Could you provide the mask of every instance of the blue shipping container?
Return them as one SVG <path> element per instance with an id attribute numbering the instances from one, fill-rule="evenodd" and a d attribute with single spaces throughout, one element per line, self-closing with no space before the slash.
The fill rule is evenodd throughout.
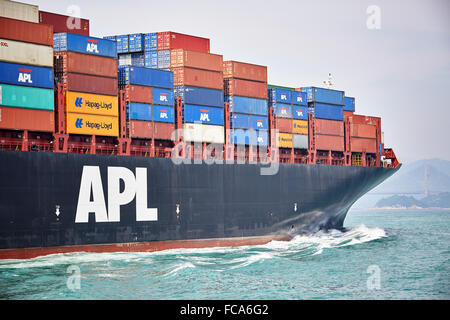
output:
<path id="1" fill-rule="evenodd" d="M 147 51 L 156 51 L 157 49 L 157 33 L 148 33 L 144 35 L 144 50 Z"/>
<path id="2" fill-rule="evenodd" d="M 348 111 L 355 112 L 355 98 L 353 97 L 345 97 L 344 103 L 345 102 L 343 111 Z"/>
<path id="3" fill-rule="evenodd" d="M 268 89 L 269 104 L 270 103 L 280 103 L 291 104 L 292 102 L 292 91 L 290 90 L 281 89 L 277 88 L 271 88 L 273 89 Z"/>
<path id="4" fill-rule="evenodd" d="M 343 106 L 337 105 L 318 103 L 316 103 L 311 105 L 314 109 L 314 113 L 316 118 L 324 119 L 333 120 L 343 121 Z"/>
<path id="5" fill-rule="evenodd" d="M 117 53 L 128 53 L 129 51 L 129 39 L 128 35 L 120 35 L 116 37 Z"/>
<path id="6" fill-rule="evenodd" d="M 199 105 L 203 105 L 217 107 L 224 107 L 224 99 L 223 90 L 218 90 L 205 88 L 182 86 L 175 86 L 174 89 L 175 97 L 182 97 L 183 103 L 190 104 Z"/>
<path id="7" fill-rule="evenodd" d="M 184 122 L 187 123 L 197 123 L 215 125 L 224 125 L 224 110 L 225 109 L 221 108 L 184 104 L 183 108 Z"/>
<path id="8" fill-rule="evenodd" d="M 308 114 L 307 107 L 298 106 L 294 105 L 293 108 L 293 119 L 302 120 L 307 120 L 308 118 Z"/>
<path id="9" fill-rule="evenodd" d="M 174 94 L 172 90 L 157 88 L 153 88 L 153 104 L 173 106 L 174 104 Z"/>
<path id="10" fill-rule="evenodd" d="M 158 69 L 165 69 L 170 68 L 171 60 L 171 55 L 170 50 L 159 50 L 161 51 L 157 51 L 158 59 Z"/>
<path id="11" fill-rule="evenodd" d="M 267 146 L 268 144 L 268 132 L 266 131 L 261 131 L 241 129 L 232 129 L 231 132 L 231 137 L 235 145 L 248 145 Z"/>
<path id="12" fill-rule="evenodd" d="M 137 67 L 123 66 L 119 66 L 119 84 L 122 85 L 127 84 L 131 84 L 154 87 L 160 88 L 173 89 L 173 72 L 169 71 L 147 68 Z"/>
<path id="13" fill-rule="evenodd" d="M 33 87 L 53 89 L 54 85 L 53 69 L 51 68 L 25 65 L 3 62 L 0 61 L 0 83 Z"/>
<path id="14" fill-rule="evenodd" d="M 139 52 L 144 51 L 143 44 L 143 35 L 139 33 L 137 34 L 130 34 L 128 38 L 129 38 L 129 52 Z"/>
<path id="15" fill-rule="evenodd" d="M 250 114 L 261 115 L 268 116 L 268 109 L 267 100 L 261 99 L 252 98 L 236 96 L 226 96 L 225 99 L 226 102 L 229 102 L 230 106 L 230 112 L 243 113 Z"/>
<path id="16" fill-rule="evenodd" d="M 281 118 L 293 118 L 293 109 L 292 105 L 288 104 L 277 103 L 272 105 L 274 109 L 275 115 L 276 117 Z"/>
<path id="17" fill-rule="evenodd" d="M 69 51 L 93 55 L 109 57 L 113 58 L 117 58 L 117 54 L 116 43 L 112 40 L 91 37 L 87 37 L 82 35 L 67 33 L 58 33 L 53 35 L 54 43 L 54 51 Z"/>
<path id="18" fill-rule="evenodd" d="M 174 107 L 168 106 L 153 105 L 153 121 L 157 122 L 161 122 L 174 123 L 175 116 L 174 115 Z"/>
<path id="19" fill-rule="evenodd" d="M 311 87 L 302 88 L 302 92 L 305 92 L 307 95 L 307 102 L 316 102 L 328 104 L 344 105 L 344 92 L 342 91 L 335 90 L 323 88 Z"/>
<path id="20" fill-rule="evenodd" d="M 250 129 L 251 127 L 251 116 L 247 114 L 232 113 L 230 116 L 231 120 L 231 128 L 242 129 Z"/>
<path id="21" fill-rule="evenodd" d="M 131 102 L 133 103 L 127 103 L 127 118 L 131 120 L 135 120 L 152 121 L 152 105 L 148 104 L 137 103 Z"/>
<path id="22" fill-rule="evenodd" d="M 292 96 L 292 100 L 294 105 L 308 106 L 307 105 L 307 96 L 305 92 L 293 91 Z"/>
<path id="23" fill-rule="evenodd" d="M 128 66 L 145 67 L 145 57 L 143 52 L 139 52 L 139 53 L 120 54 L 118 58 L 119 64 L 119 66 L 123 66 L 128 65 Z"/>
<path id="24" fill-rule="evenodd" d="M 158 66 L 158 62 L 157 51 L 147 51 L 144 53 L 145 57 L 145 67 L 151 68 L 155 68 L 155 70 Z"/>
<path id="25" fill-rule="evenodd" d="M 257 130 L 267 130 L 269 129 L 268 122 L 268 117 L 267 117 L 252 115 L 251 120 L 251 128 Z"/>

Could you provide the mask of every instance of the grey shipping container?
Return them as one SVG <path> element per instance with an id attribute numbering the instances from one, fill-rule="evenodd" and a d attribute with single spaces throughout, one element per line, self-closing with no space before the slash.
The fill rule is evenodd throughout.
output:
<path id="1" fill-rule="evenodd" d="M 39 10 L 38 6 L 12 1 L 0 0 L 0 16 L 9 18 L 14 19 L 26 21 L 35 23 L 39 23 Z"/>
<path id="2" fill-rule="evenodd" d="M 293 147 L 296 149 L 308 149 L 308 135 L 293 134 Z"/>

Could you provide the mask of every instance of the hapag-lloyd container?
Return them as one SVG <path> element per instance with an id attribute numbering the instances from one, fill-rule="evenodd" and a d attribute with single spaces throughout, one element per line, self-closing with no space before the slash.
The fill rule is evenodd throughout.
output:
<path id="1" fill-rule="evenodd" d="M 334 104 L 344 106 L 344 92 L 336 90 L 324 88 L 312 87 L 308 87 L 306 88 L 301 88 L 300 92 L 301 91 L 307 93 L 307 102 L 315 102 L 327 104 Z"/>
<path id="2" fill-rule="evenodd" d="M 171 50 L 170 67 L 174 68 L 177 67 L 188 67 L 207 70 L 221 72 L 223 71 L 223 56 L 214 54 L 207 53 L 196 51 L 192 51 L 181 49 L 177 49 L 175 50 Z"/>
<path id="3" fill-rule="evenodd" d="M 106 39 L 92 37 L 88 37 L 81 35 L 69 33 L 56 33 L 53 37 L 54 47 L 54 51 L 69 51 L 82 53 L 92 55 L 103 56 L 113 58 L 117 58 L 117 53 L 116 44 L 114 41 Z"/>
<path id="4" fill-rule="evenodd" d="M 252 115 L 251 118 L 251 128 L 255 130 L 268 130 L 269 128 L 268 123 L 268 119 L 267 115 L 266 117 L 256 115 Z"/>
<path id="5" fill-rule="evenodd" d="M 345 144 L 345 140 L 343 136 L 325 135 L 318 134 L 316 135 L 315 136 L 315 141 L 316 149 L 319 150 L 344 151 Z"/>
<path id="6" fill-rule="evenodd" d="M 106 136 L 118 136 L 119 130 L 119 124 L 118 117 L 114 117 L 97 115 L 86 114 L 72 113 L 66 113 L 66 131 L 71 134 L 97 135 Z"/>
<path id="7" fill-rule="evenodd" d="M 44 88 L 52 89 L 54 85 L 53 76 L 53 72 L 52 68 L 10 63 L 0 61 L 0 83 L 26 86 Z"/>
<path id="8" fill-rule="evenodd" d="M 315 120 L 314 118 L 314 129 L 316 134 L 343 136 L 344 136 L 344 122 L 340 121 L 321 119 L 316 118 Z"/>
<path id="9" fill-rule="evenodd" d="M 183 34 L 172 32 L 161 32 L 157 34 L 157 50 L 185 49 L 188 50 L 210 53 L 210 39 L 204 38 Z"/>
<path id="10" fill-rule="evenodd" d="M 272 89 L 268 89 L 268 95 L 269 103 L 277 103 L 292 104 L 292 91 L 282 89 L 274 88 Z"/>
<path id="11" fill-rule="evenodd" d="M 68 91 L 65 95 L 66 99 L 66 112 L 77 113 L 82 113 L 102 115 L 109 116 L 119 116 L 118 97 L 116 96 L 109 96 L 76 92 L 72 92 Z"/>
<path id="12" fill-rule="evenodd" d="M 140 103 L 130 102 L 131 103 L 127 103 L 127 119 L 133 120 L 152 121 L 153 119 L 153 112 L 152 105 L 148 104 L 144 104 Z"/>
<path id="13" fill-rule="evenodd" d="M 293 146 L 293 135 L 290 133 L 277 133 L 276 138 L 276 143 L 277 147 L 284 148 L 292 148 Z"/>
<path id="14" fill-rule="evenodd" d="M 222 108 L 211 107 L 205 106 L 201 106 L 185 104 L 183 107 L 183 115 L 185 123 L 198 123 L 215 125 L 219 125 L 224 126 L 224 109 Z"/>
<path id="15" fill-rule="evenodd" d="M 228 96 L 224 98 L 230 105 L 230 112 L 242 113 L 267 116 L 268 112 L 268 107 L 267 100 L 254 98 L 235 96 Z"/>
<path id="16" fill-rule="evenodd" d="M 233 78 L 223 79 L 224 85 L 224 94 L 228 96 L 238 96 L 254 98 L 261 99 L 267 99 L 267 84 L 265 83 L 253 81 L 244 80 Z"/>
<path id="17" fill-rule="evenodd" d="M 159 69 L 165 69 L 170 68 L 171 64 L 171 54 L 170 50 L 159 50 L 161 51 L 157 51 L 158 62 L 157 64 Z"/>
<path id="18" fill-rule="evenodd" d="M 52 47 L 48 46 L 34 44 L 11 40 L 4 39 L 0 39 L 0 60 L 2 61 L 14 63 L 31 65 L 47 67 L 53 67 L 53 51 Z"/>
<path id="19" fill-rule="evenodd" d="M 292 101 L 294 105 L 307 106 L 307 98 L 306 93 L 298 91 L 292 91 Z"/>
<path id="20" fill-rule="evenodd" d="M 203 88 L 198 87 L 180 86 L 175 86 L 174 91 L 175 97 L 181 97 L 183 102 L 187 104 L 202 105 L 217 107 L 224 107 L 224 96 L 222 90 Z"/>
<path id="21" fill-rule="evenodd" d="M 31 87 L 10 85 L 6 84 L 0 84 L 0 106 L 22 108 L 37 109 L 54 111 L 54 94 L 52 89 L 37 88 Z"/>
<path id="22" fill-rule="evenodd" d="M 235 78 L 245 80 L 257 81 L 260 82 L 267 83 L 267 67 L 263 66 L 246 63 L 234 61 L 223 61 L 223 72 L 224 78 Z M 266 90 L 267 92 L 267 85 Z"/>
<path id="23" fill-rule="evenodd" d="M 174 123 L 175 119 L 174 111 L 174 107 L 170 106 L 153 105 L 153 121 L 157 122 L 161 122 Z"/>
<path id="24" fill-rule="evenodd" d="M 37 5 L 33 5 L 12 1 L 0 1 L 0 16 L 9 18 L 14 19 L 26 21 L 35 23 L 39 23 L 39 9 Z"/>
<path id="25" fill-rule="evenodd" d="M 5 107 L 0 107 L 0 128 L 3 129 L 22 130 L 26 130 L 44 132 L 53 132 L 55 127 L 54 126 L 54 119 L 55 119 L 53 111 L 39 110 L 27 109 L 23 108 Z"/>
<path id="26" fill-rule="evenodd" d="M 292 110 L 292 106 L 293 105 L 289 104 L 278 103 L 271 106 L 275 109 L 274 110 L 275 114 L 277 118 L 292 118 L 293 116 Z"/>
<path id="27" fill-rule="evenodd" d="M 313 104 L 309 104 L 311 105 L 309 106 L 314 108 L 315 117 L 317 118 L 343 121 L 343 106 L 341 105 L 335 105 L 323 103 L 317 103 L 317 102 Z"/>
<path id="28" fill-rule="evenodd" d="M 118 92 L 118 80 L 115 78 L 100 77 L 96 76 L 80 74 L 72 73 L 65 73 L 61 75 L 55 74 L 56 81 L 63 83 L 64 89 L 70 91 L 98 94 L 105 95 L 117 96 Z"/>
<path id="29" fill-rule="evenodd" d="M 299 120 L 307 120 L 308 118 L 308 112 L 307 107 L 303 106 L 295 105 L 293 105 L 293 118 Z"/>
<path id="30" fill-rule="evenodd" d="M 309 143 L 308 135 L 300 134 L 293 134 L 293 147 L 296 149 L 308 149 Z"/>
<path id="31" fill-rule="evenodd" d="M 146 33 L 148 34 L 144 34 L 144 50 L 147 51 L 155 51 L 158 49 L 157 46 L 157 33 Z"/>
<path id="32" fill-rule="evenodd" d="M 45 25 L 24 21 L 0 17 L 0 38 L 32 43 L 37 44 L 49 46 L 53 46 L 53 29 L 51 26 Z"/>
<path id="33" fill-rule="evenodd" d="M 203 142 L 220 144 L 224 144 L 224 130 L 223 126 L 202 124 L 196 123 L 184 123 L 183 126 L 183 139 L 188 142 Z"/>
<path id="34" fill-rule="evenodd" d="M 292 132 L 296 134 L 307 135 L 308 135 L 309 130 L 308 125 L 308 121 L 304 120 L 293 120 L 293 123 Z"/>
<path id="35" fill-rule="evenodd" d="M 223 77 L 222 73 L 214 71 L 203 70 L 191 68 L 179 67 L 181 68 L 174 68 L 172 69 L 174 77 L 174 86 L 190 86 L 206 88 L 220 90 L 223 88 Z"/>
<path id="36" fill-rule="evenodd" d="M 117 78 L 117 60 L 112 58 L 97 56 L 87 55 L 74 52 L 57 52 L 54 56 L 54 69 L 55 73 L 68 73 L 66 72 L 91 75 L 114 78 Z"/>
<path id="37" fill-rule="evenodd" d="M 136 102 L 141 103 L 152 104 L 153 102 L 153 88 L 144 86 L 132 85 L 122 85 L 124 86 L 120 86 L 120 90 L 124 90 L 125 92 L 125 100 L 128 102 Z"/>
<path id="38" fill-rule="evenodd" d="M 169 89 L 173 89 L 174 77 L 173 72 L 169 71 L 162 70 L 156 69 L 127 66 L 120 66 L 119 69 L 119 82 L 121 85 L 130 84 L 140 85 L 144 86 L 164 88 Z"/>
<path id="39" fill-rule="evenodd" d="M 355 110 L 355 98 L 346 96 L 345 98 L 344 96 L 344 106 L 343 110 L 345 111 L 349 111 L 354 112 Z"/>
<path id="40" fill-rule="evenodd" d="M 275 125 L 276 129 L 280 132 L 288 133 L 292 133 L 293 131 L 293 120 L 288 118 L 277 118 L 275 121 Z"/>
<path id="41" fill-rule="evenodd" d="M 376 139 L 361 138 L 351 137 L 350 140 L 350 148 L 352 152 L 360 152 L 375 153 L 377 152 L 377 148 Z"/>
<path id="42" fill-rule="evenodd" d="M 56 33 L 65 33 L 65 32 L 89 36 L 89 20 L 85 19 L 67 16 L 43 11 L 39 11 L 39 24 L 49 25 L 53 26 L 53 32 Z"/>
<path id="43" fill-rule="evenodd" d="M 153 88 L 153 104 L 158 105 L 166 105 L 173 106 L 174 104 L 174 94 L 173 90 L 164 89 L 158 88 Z"/>
<path id="44" fill-rule="evenodd" d="M 130 120 L 128 125 L 129 131 L 130 136 L 134 138 L 144 138 L 151 139 L 151 138 L 163 140 L 172 140 L 172 136 L 175 129 L 175 124 L 171 123 L 159 122 L 144 121 L 134 120 Z"/>
<path id="45" fill-rule="evenodd" d="M 231 119 L 231 128 L 244 129 L 250 129 L 251 127 L 251 116 L 246 114 L 244 114 L 232 113 L 230 117 Z"/>

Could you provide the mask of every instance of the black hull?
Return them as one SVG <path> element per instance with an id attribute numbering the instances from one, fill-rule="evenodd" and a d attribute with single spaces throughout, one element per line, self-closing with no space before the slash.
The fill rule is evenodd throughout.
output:
<path id="1" fill-rule="evenodd" d="M 320 229 L 341 228 L 348 210 L 356 200 L 397 171 L 398 169 L 317 165 L 280 164 L 277 175 L 260 175 L 260 168 L 268 166 L 259 164 L 174 164 L 171 159 L 136 157 L 0 151 L 0 249 L 11 249 L 102 244 L 134 243 L 160 241 L 225 238 L 236 238 L 275 235 L 291 235 L 314 232 Z M 96 222 L 94 214 L 90 213 L 88 222 L 75 223 L 83 166 L 98 167 L 100 171 L 104 198 L 108 205 L 108 167 L 118 167 L 127 168 L 137 175 L 136 168 L 147 168 L 147 208 L 158 208 L 157 221 L 136 221 L 136 200 L 120 207 L 120 222 Z"/>

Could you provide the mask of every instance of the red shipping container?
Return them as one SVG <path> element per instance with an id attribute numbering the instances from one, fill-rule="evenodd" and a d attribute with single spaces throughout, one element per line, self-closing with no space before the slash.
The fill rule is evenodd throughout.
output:
<path id="1" fill-rule="evenodd" d="M 118 72 L 117 59 L 72 52 L 54 52 L 54 73 L 60 73 L 67 72 L 108 77 L 117 78 L 118 76 Z"/>
<path id="2" fill-rule="evenodd" d="M 233 95 L 253 98 L 266 99 L 268 95 L 267 84 L 260 82 L 237 79 L 232 78 L 230 79 L 224 79 L 224 94 L 231 96 Z"/>
<path id="3" fill-rule="evenodd" d="M 356 137 L 367 138 L 376 139 L 376 125 L 364 124 L 350 123 L 350 136 L 352 137 Z"/>
<path id="4" fill-rule="evenodd" d="M 323 150 L 340 151 L 344 151 L 345 142 L 344 137 L 340 136 L 326 135 L 321 135 L 317 134 L 315 137 L 315 145 L 317 150 Z"/>
<path id="5" fill-rule="evenodd" d="M 223 76 L 221 72 L 203 70 L 191 68 L 174 68 L 172 69 L 174 76 L 174 86 L 192 86 L 212 89 L 223 90 Z"/>
<path id="6" fill-rule="evenodd" d="M 293 131 L 293 121 L 292 119 L 282 118 L 277 118 L 276 121 L 276 128 L 279 132 L 288 133 L 292 133 Z"/>
<path id="7" fill-rule="evenodd" d="M 161 32 L 157 34 L 157 50 L 185 49 L 188 50 L 210 53 L 210 39 L 204 38 L 183 34 L 172 32 Z"/>
<path id="8" fill-rule="evenodd" d="M 344 136 L 344 122 L 342 121 L 331 120 L 321 119 L 316 118 L 314 121 L 314 129 L 316 134 L 334 135 L 337 136 Z"/>
<path id="9" fill-rule="evenodd" d="M 171 140 L 173 133 L 175 129 L 175 125 L 171 123 L 153 122 L 148 121 L 144 121 L 130 120 L 129 123 L 129 131 L 130 137 L 137 138 L 141 138 L 152 139 L 154 133 L 154 139 L 163 140 Z"/>
<path id="10" fill-rule="evenodd" d="M 351 137 L 350 140 L 350 148 L 352 152 L 359 152 L 376 153 L 377 151 L 377 146 L 376 139 L 357 138 Z"/>
<path id="11" fill-rule="evenodd" d="M 100 77 L 96 76 L 79 74 L 73 73 L 65 73 L 59 75 L 55 74 L 55 78 L 64 85 L 64 90 L 95 94 L 117 96 L 118 94 L 118 80 L 114 78 Z"/>
<path id="12" fill-rule="evenodd" d="M 43 11 L 39 11 L 39 23 L 53 26 L 53 33 L 73 33 L 82 35 L 89 36 L 89 20 L 62 15 Z"/>
<path id="13" fill-rule="evenodd" d="M 53 46 L 53 27 L 48 25 L 43 25 L 35 23 L 24 21 L 0 17 L 0 38 L 43 45 L 49 46 Z"/>
<path id="14" fill-rule="evenodd" d="M 350 111 L 345 111 L 345 110 L 343 111 L 344 119 L 345 119 L 349 117 L 354 115 L 354 112 Z"/>
<path id="15" fill-rule="evenodd" d="M 180 67 L 188 67 L 207 70 L 222 72 L 223 64 L 223 56 L 219 55 L 201 52 L 197 51 L 193 51 L 182 49 L 178 49 L 174 50 L 171 50 L 171 68 Z"/>
<path id="16" fill-rule="evenodd" d="M 267 83 L 267 67 L 263 66 L 245 63 L 233 61 L 223 61 L 223 70 L 224 78 L 236 78 L 245 80 L 249 80 L 262 82 Z"/>
<path id="17" fill-rule="evenodd" d="M 53 111 L 18 108 L 0 107 L 0 128 L 3 129 L 22 130 L 26 130 L 44 132 L 53 132 L 55 128 L 54 115 Z"/>
<path id="18" fill-rule="evenodd" d="M 368 116 L 362 115 L 357 115 L 355 114 L 350 117 L 349 118 L 351 123 L 366 124 L 371 124 L 376 125 L 379 127 L 381 127 L 381 118 L 379 117 Z"/>
<path id="19" fill-rule="evenodd" d="M 120 87 L 120 90 L 124 90 L 125 92 L 125 98 L 127 102 L 131 102 L 142 103 L 151 104 L 153 103 L 152 92 L 153 88 L 149 87 L 134 85 L 125 85 Z"/>

